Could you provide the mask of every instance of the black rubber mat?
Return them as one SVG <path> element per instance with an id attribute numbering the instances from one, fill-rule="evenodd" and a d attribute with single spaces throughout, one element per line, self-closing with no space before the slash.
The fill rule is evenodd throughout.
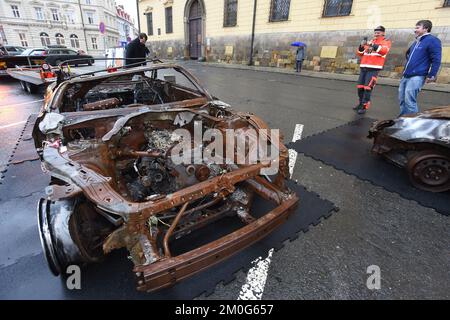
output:
<path id="1" fill-rule="evenodd" d="M 290 181 L 289 186 L 296 191 L 300 198 L 299 207 L 286 223 L 262 240 L 227 260 L 172 287 L 155 293 L 141 293 L 136 291 L 131 262 L 127 258 L 127 252 L 123 250 L 113 252 L 103 263 L 89 266 L 82 271 L 81 290 L 66 290 L 65 279 L 52 276 L 47 266 L 38 241 L 38 229 L 36 223 L 36 200 L 43 195 L 44 189 L 48 184 L 48 177 L 40 172 L 40 161 L 32 161 L 9 166 L 0 189 L 0 221 L 13 218 L 28 224 L 27 229 L 4 227 L 0 226 L 1 238 L 20 239 L 20 251 L 22 255 L 17 254 L 8 241 L 0 243 L 0 255 L 7 264 L 0 267 L 0 299 L 192 299 L 204 293 L 211 294 L 219 282 L 227 283 L 233 280 L 237 271 L 250 269 L 253 260 L 261 256 L 265 258 L 271 248 L 280 249 L 285 241 L 297 239 L 299 231 L 307 231 L 309 226 L 318 224 L 322 218 L 326 218 L 337 210 L 331 202 L 322 199 L 316 194 Z M 220 222 L 184 238 L 182 243 L 194 245 L 196 241 L 217 237 L 217 230 L 226 231 L 228 227 L 238 225 L 225 219 Z M 270 210 L 270 205 L 262 200 L 255 201 L 253 212 L 265 212 Z M 174 242 L 173 247 L 182 247 Z M 14 245 L 19 241 L 14 240 Z"/>
<path id="2" fill-rule="evenodd" d="M 288 147 L 315 159 L 335 168 L 382 187 L 391 192 L 397 193 L 405 199 L 416 201 L 423 206 L 432 208 L 445 215 L 450 215 L 450 192 L 440 193 L 433 193 L 420 190 L 411 185 L 405 170 L 394 165 L 382 158 L 371 154 L 370 150 L 372 146 L 373 140 L 367 138 L 368 132 L 371 125 L 375 120 L 368 118 L 362 118 L 339 127 L 303 139 L 289 145 Z"/>

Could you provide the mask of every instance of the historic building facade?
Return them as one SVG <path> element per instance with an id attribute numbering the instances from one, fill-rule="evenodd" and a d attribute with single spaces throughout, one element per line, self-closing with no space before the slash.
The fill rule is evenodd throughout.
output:
<path id="1" fill-rule="evenodd" d="M 134 25 L 134 21 L 131 17 L 129 13 L 127 13 L 122 5 L 118 5 L 116 8 L 117 12 L 117 26 L 119 33 L 118 45 L 124 46 L 131 40 L 137 37 L 138 34 L 137 29 Z"/>
<path id="2" fill-rule="evenodd" d="M 450 83 L 450 0 L 376 0 L 237 0 L 139 0 L 140 30 L 149 34 L 148 46 L 153 53 L 162 58 L 180 58 L 205 59 L 209 61 L 249 64 L 250 60 L 256 65 L 280 67 L 291 67 L 294 59 L 294 51 L 289 45 L 294 41 L 301 41 L 307 44 L 307 58 L 303 64 L 306 69 L 354 74 L 359 70 L 355 51 L 362 38 L 372 36 L 374 27 L 381 24 L 387 28 L 387 37 L 391 39 L 393 44 L 382 76 L 399 77 L 402 71 L 405 51 L 414 38 L 413 30 L 416 22 L 422 19 L 430 19 L 434 26 L 432 32 L 440 38 L 444 47 L 442 68 L 439 77 L 439 82 Z M 254 40 L 253 51 L 251 45 L 253 36 Z"/>
<path id="3" fill-rule="evenodd" d="M 81 49 L 93 55 L 103 55 L 106 48 L 118 45 L 119 34 L 116 17 L 116 5 L 114 0 L 0 0 L 0 42 L 12 45 L 20 45 L 28 47 L 36 47 L 50 45 L 64 45 L 77 49 Z"/>

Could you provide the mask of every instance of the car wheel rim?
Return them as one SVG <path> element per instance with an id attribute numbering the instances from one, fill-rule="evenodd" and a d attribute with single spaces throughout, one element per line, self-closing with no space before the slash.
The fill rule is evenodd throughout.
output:
<path id="1" fill-rule="evenodd" d="M 415 157 L 409 162 L 408 167 L 410 178 L 414 186 L 427 191 L 436 192 L 442 192 L 450 190 L 450 159 L 444 155 L 433 151 L 428 151 L 422 153 Z"/>

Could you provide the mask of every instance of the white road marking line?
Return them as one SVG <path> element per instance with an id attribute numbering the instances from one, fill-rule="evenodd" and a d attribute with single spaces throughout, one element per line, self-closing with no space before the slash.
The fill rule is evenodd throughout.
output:
<path id="1" fill-rule="evenodd" d="M 8 107 L 12 107 L 25 105 L 29 104 L 36 103 L 44 101 L 44 99 L 39 99 L 41 100 L 37 100 L 25 102 L 16 104 L 6 105 L 0 105 L 0 107 L 4 108 Z"/>
<path id="2" fill-rule="evenodd" d="M 9 125 L 0 126 L 0 129 L 3 129 L 19 125 L 20 124 L 22 124 L 26 122 L 26 120 L 25 120 L 23 121 L 22 121 L 14 123 L 8 124 Z"/>
<path id="3" fill-rule="evenodd" d="M 239 294 L 238 300 L 261 300 L 265 285 L 270 264 L 274 250 L 273 248 L 268 251 L 268 257 L 264 260 L 260 257 L 256 259 L 251 263 L 256 265 L 251 268 L 248 272 L 245 285 L 244 283 Z"/>
<path id="4" fill-rule="evenodd" d="M 292 178 L 296 161 L 298 154 L 295 150 L 289 149 L 289 168 L 290 178 Z M 296 124 L 293 135 L 292 142 L 295 142 L 301 139 L 304 127 L 304 125 L 302 124 Z"/>
<path id="5" fill-rule="evenodd" d="M 256 264 L 248 272 L 245 285 L 244 283 L 239 294 L 238 300 L 261 300 L 267 278 L 268 272 L 274 250 L 273 248 L 269 250 L 268 257 L 264 260 L 260 257 L 253 261 L 252 264 Z M 289 167 L 290 177 L 292 178 L 293 172 L 298 154 L 295 150 L 289 149 Z M 296 142 L 296 141 L 301 139 L 304 127 L 304 124 L 296 124 L 293 135 L 292 142 Z"/>

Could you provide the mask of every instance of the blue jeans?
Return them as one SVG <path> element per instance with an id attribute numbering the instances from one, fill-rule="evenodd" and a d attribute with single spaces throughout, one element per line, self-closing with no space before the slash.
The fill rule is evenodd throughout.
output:
<path id="1" fill-rule="evenodd" d="M 410 114 L 419 112 L 417 101 L 417 95 L 421 90 L 425 82 L 425 76 L 415 76 L 407 78 L 403 77 L 401 80 L 399 88 L 400 117 L 401 116 L 406 114 Z"/>

